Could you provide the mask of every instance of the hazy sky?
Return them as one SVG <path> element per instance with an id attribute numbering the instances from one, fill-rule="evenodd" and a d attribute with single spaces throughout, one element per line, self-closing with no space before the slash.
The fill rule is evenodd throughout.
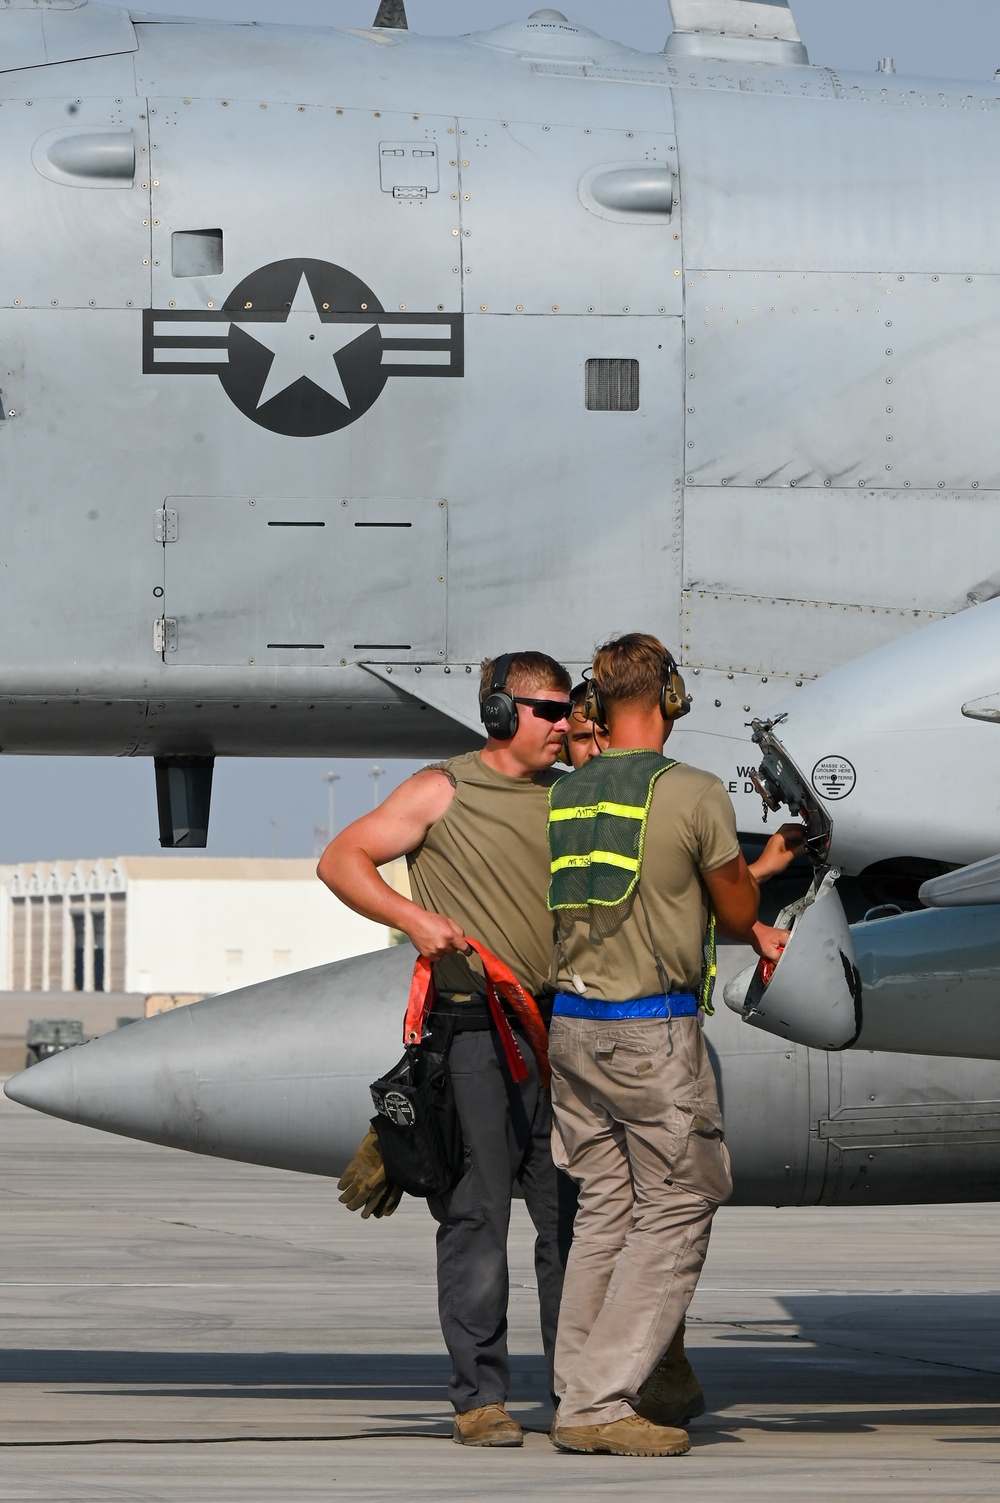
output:
<path id="1" fill-rule="evenodd" d="M 0 795 L 4 816 L 0 830 L 0 862 L 154 852 L 158 850 L 152 768 L 149 760 L 0 757 Z M 892 56 L 900 74 L 988 78 L 1000 67 L 1000 0 L 793 0 L 793 8 L 813 63 L 871 72 L 880 56 Z M 315 828 L 326 823 L 327 793 L 322 776 L 329 768 L 338 773 L 335 823 L 340 826 L 372 805 L 371 762 L 249 759 L 217 762 L 209 852 L 218 855 L 311 855 Z M 147 0 L 140 7 L 147 12 L 302 25 L 370 26 L 378 0 Z M 561 7 L 570 19 L 644 51 L 661 49 L 670 27 L 667 0 L 566 0 Z M 538 0 L 406 0 L 411 28 L 428 33 L 463 33 L 525 16 L 538 7 Z M 382 795 L 418 764 L 383 760 Z"/>

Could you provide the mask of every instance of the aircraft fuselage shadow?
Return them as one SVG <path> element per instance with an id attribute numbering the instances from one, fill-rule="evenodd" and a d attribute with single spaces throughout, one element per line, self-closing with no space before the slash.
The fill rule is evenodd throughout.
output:
<path id="1" fill-rule="evenodd" d="M 1000 1294 L 859 1293 L 782 1295 L 783 1315 L 730 1323 L 707 1322 L 702 1329 L 714 1339 L 700 1347 L 698 1319 L 689 1324 L 691 1354 L 712 1411 L 701 1424 L 711 1428 L 732 1406 L 740 1409 L 739 1428 L 803 1432 L 859 1432 L 886 1425 L 908 1427 L 944 1422 L 949 1427 L 1000 1424 Z M 772 1411 L 756 1417 L 745 1412 L 755 1406 Z"/>
<path id="2" fill-rule="evenodd" d="M 1000 1294 L 855 1293 L 782 1295 L 782 1311 L 756 1319 L 699 1321 L 696 1307 L 689 1322 L 689 1351 L 709 1401 L 709 1413 L 697 1426 L 703 1432 L 748 1428 L 803 1433 L 860 1433 L 881 1426 L 945 1425 L 949 1429 L 1000 1423 Z M 0 1383 L 45 1384 L 85 1391 L 91 1386 L 120 1397 L 172 1397 L 336 1401 L 407 1406 L 393 1418 L 403 1424 L 427 1422 L 421 1406 L 444 1401 L 450 1365 L 446 1354 L 380 1353 L 186 1352 L 22 1348 L 0 1350 Z M 547 1380 L 541 1356 L 513 1356 L 511 1396 L 521 1402 L 547 1403 Z"/>

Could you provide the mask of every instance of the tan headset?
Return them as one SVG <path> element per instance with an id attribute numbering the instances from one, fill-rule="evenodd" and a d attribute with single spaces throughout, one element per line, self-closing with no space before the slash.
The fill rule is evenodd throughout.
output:
<path id="1" fill-rule="evenodd" d="M 673 655 L 667 652 L 661 661 L 662 683 L 659 708 L 664 721 L 671 722 L 686 715 L 691 710 L 691 698 L 687 694 L 684 682 Z M 583 708 L 585 717 L 603 729 L 607 729 L 604 709 L 599 688 L 591 670 L 587 670 L 584 675 L 587 687 Z"/>

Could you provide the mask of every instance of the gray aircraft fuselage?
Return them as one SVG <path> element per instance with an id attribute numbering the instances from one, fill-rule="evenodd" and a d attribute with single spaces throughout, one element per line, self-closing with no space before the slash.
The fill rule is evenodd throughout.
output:
<path id="1" fill-rule="evenodd" d="M 992 788 L 1000 667 L 993 620 L 1000 612 L 1000 432 L 993 414 L 1000 367 L 1000 101 L 993 86 L 851 76 L 808 65 L 786 7 L 729 0 L 672 0 L 677 29 L 664 54 L 640 54 L 547 15 L 459 39 L 427 39 L 402 30 L 314 31 L 151 19 L 64 0 L 0 11 L 0 115 L 8 233 L 0 250 L 2 537 L 0 745 L 7 752 L 82 752 L 204 759 L 189 788 L 163 786 L 168 836 L 204 827 L 212 755 L 444 753 L 477 744 L 477 662 L 496 651 L 538 646 L 578 668 L 605 634 L 637 627 L 658 632 L 681 656 L 696 703 L 670 750 L 724 778 L 744 832 L 760 828 L 746 720 L 781 706 L 785 772 L 829 835 L 827 855 L 853 873 L 898 858 L 956 865 L 1000 852 L 1000 805 Z M 805 1050 L 800 1024 L 779 1018 L 780 1042 L 723 1014 L 712 1024 L 743 1199 L 780 1203 L 975 1198 L 996 1193 L 997 1047 L 991 1003 L 1000 967 L 992 913 L 979 907 L 869 919 L 852 930 L 859 966 L 826 947 L 851 987 L 848 1038 Z M 96 1040 L 11 1081 L 9 1095 L 57 1115 L 203 1152 L 335 1173 L 363 1130 L 369 1080 L 389 1064 L 405 995 L 405 954 L 288 977 Z M 808 1037 L 828 1038 L 824 993 L 809 1000 Z M 930 1062 L 928 1048 L 985 1058 Z"/>
<path id="2" fill-rule="evenodd" d="M 605 633 L 638 625 L 661 633 L 682 655 L 697 699 L 678 752 L 724 777 L 745 830 L 759 825 L 744 722 L 827 670 L 995 592 L 1000 549 L 1000 432 L 994 418 L 1000 308 L 1000 104 L 992 85 L 842 75 L 800 62 L 641 53 L 553 20 L 522 21 L 456 40 L 395 30 L 323 31 L 137 18 L 90 4 L 62 10 L 53 3 L 0 13 L 6 238 L 0 256 L 0 449 L 4 508 L 0 743 L 5 751 L 120 754 L 441 754 L 475 744 L 474 667 L 486 653 L 530 643 L 578 665 Z"/>

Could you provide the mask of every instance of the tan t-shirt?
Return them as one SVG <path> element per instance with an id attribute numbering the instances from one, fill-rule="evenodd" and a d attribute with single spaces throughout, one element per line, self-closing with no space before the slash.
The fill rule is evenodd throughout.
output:
<path id="1" fill-rule="evenodd" d="M 660 776 L 654 787 L 645 840 L 639 888 L 649 920 L 649 927 L 637 894 L 622 914 L 596 909 L 594 921 L 568 913 L 559 915 L 557 958 L 559 990 L 575 994 L 574 971 L 585 981 L 587 997 L 607 1001 L 623 1001 L 663 993 L 663 983 L 657 969 L 650 933 L 651 927 L 670 991 L 698 993 L 703 961 L 702 951 L 708 919 L 707 894 L 698 873 L 714 870 L 736 857 L 739 850 L 733 806 L 720 780 L 707 772 L 680 763 Z"/>
<path id="2" fill-rule="evenodd" d="M 552 915 L 546 909 L 549 862 L 547 838 L 548 789 L 561 774 L 548 770 L 527 781 L 493 771 L 476 751 L 439 764 L 455 781 L 455 796 L 445 813 L 431 828 L 421 846 L 407 856 L 413 898 L 422 908 L 448 916 L 507 964 L 527 992 L 536 995 L 552 988 L 549 982 L 553 937 Z M 438 989 L 459 993 L 484 990 L 481 962 L 454 954 L 433 965 Z"/>

